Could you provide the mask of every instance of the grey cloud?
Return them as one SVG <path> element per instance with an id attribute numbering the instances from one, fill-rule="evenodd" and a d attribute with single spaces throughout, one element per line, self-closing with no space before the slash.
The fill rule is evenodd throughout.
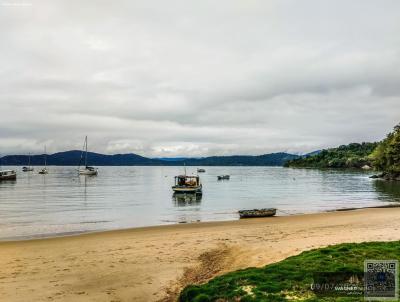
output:
<path id="1" fill-rule="evenodd" d="M 400 119 L 400 41 L 398 33 L 400 26 L 400 4 L 396 1 L 276 1 L 203 1 L 199 2 L 175 1 L 88 1 L 60 1 L 37 1 L 26 7 L 0 6 L 0 29 L 2 40 L 0 47 L 0 105 L 2 109 L 0 124 L 0 153 L 41 152 L 45 143 L 52 152 L 80 147 L 85 133 L 90 136 L 91 149 L 100 152 L 135 152 L 149 156 L 196 156 L 220 154 L 258 154 L 277 151 L 305 152 L 349 142 L 381 139 Z"/>

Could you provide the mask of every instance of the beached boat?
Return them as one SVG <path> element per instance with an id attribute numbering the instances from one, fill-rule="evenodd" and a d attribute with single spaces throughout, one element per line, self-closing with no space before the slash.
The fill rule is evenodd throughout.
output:
<path id="1" fill-rule="evenodd" d="M 88 154 L 87 148 L 88 144 L 87 135 L 85 138 L 84 145 L 81 156 L 78 168 L 78 171 L 79 175 L 94 176 L 98 174 L 98 169 L 87 165 L 87 152 Z M 83 154 L 85 154 L 84 160 L 84 164 L 85 164 L 83 168 L 80 168 L 81 163 L 83 159 Z"/>
<path id="2" fill-rule="evenodd" d="M 221 176 L 217 176 L 218 180 L 229 180 L 230 179 L 230 175 L 219 175 Z"/>
<path id="3" fill-rule="evenodd" d="M 0 181 L 9 180 L 16 180 L 16 171 L 14 170 L 0 170 Z"/>
<path id="4" fill-rule="evenodd" d="M 48 174 L 47 165 L 47 160 L 46 147 L 45 145 L 44 154 L 44 168 L 41 169 L 41 171 L 40 169 L 38 173 L 41 174 Z"/>
<path id="5" fill-rule="evenodd" d="M 29 153 L 29 159 L 28 166 L 26 166 L 22 167 L 22 171 L 25 172 L 29 172 L 34 171 L 34 169 L 31 165 L 31 157 Z"/>
<path id="6" fill-rule="evenodd" d="M 172 186 L 172 190 L 176 193 L 185 193 L 202 194 L 202 185 L 199 176 L 195 176 L 179 175 L 180 176 L 175 176 L 175 184 L 176 185 Z"/>
<path id="7" fill-rule="evenodd" d="M 207 171 L 206 170 L 202 168 L 201 168 L 197 169 L 198 174 L 199 173 L 203 173 Z"/>
<path id="8" fill-rule="evenodd" d="M 267 209 L 262 209 L 244 210 L 240 210 L 239 212 L 240 218 L 251 218 L 266 217 L 270 217 L 275 215 L 276 213 L 276 209 L 274 208 L 265 208 Z"/>

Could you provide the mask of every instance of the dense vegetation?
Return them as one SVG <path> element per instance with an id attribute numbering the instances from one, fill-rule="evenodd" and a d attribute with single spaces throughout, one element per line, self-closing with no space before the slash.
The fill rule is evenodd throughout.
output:
<path id="1" fill-rule="evenodd" d="M 400 123 L 396 127 L 395 125 L 393 132 L 389 133 L 385 139 L 380 143 L 374 151 L 371 156 L 373 161 L 375 169 L 385 172 L 392 177 L 400 177 Z"/>
<path id="2" fill-rule="evenodd" d="M 343 145 L 337 148 L 323 150 L 317 154 L 303 157 L 285 162 L 285 166 L 290 167 L 300 167 L 323 168 L 360 168 L 366 165 L 371 166 L 372 162 L 370 155 L 378 145 L 378 143 L 367 143 L 352 143 L 348 145 Z"/>
<path id="3" fill-rule="evenodd" d="M 259 301 L 291 301 L 295 300 L 308 301 L 364 301 L 364 297 L 338 297 L 316 296 L 311 289 L 314 273 L 323 272 L 348 272 L 357 274 L 363 272 L 363 264 L 365 259 L 400 259 L 400 241 L 395 242 L 376 242 L 356 244 L 342 244 L 321 249 L 304 252 L 297 256 L 288 258 L 278 263 L 268 265 L 262 268 L 251 268 L 230 273 L 217 277 L 203 285 L 192 285 L 185 288 L 178 299 L 182 302 L 219 301 L 240 301 L 244 302 Z"/>
<path id="4" fill-rule="evenodd" d="M 185 164 L 191 166 L 254 166 L 283 166 L 286 161 L 294 159 L 299 157 L 296 155 L 291 154 L 280 152 L 282 153 L 274 153 L 256 156 L 215 156 L 196 159 L 188 159 L 184 160 Z"/>

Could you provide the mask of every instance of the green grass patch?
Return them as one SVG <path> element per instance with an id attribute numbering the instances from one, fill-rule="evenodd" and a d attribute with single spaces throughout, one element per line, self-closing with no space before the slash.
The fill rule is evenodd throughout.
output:
<path id="1" fill-rule="evenodd" d="M 395 259 L 400 260 L 400 241 L 395 242 L 375 242 L 355 244 L 342 244 L 304 252 L 299 255 L 288 258 L 280 262 L 269 265 L 262 268 L 250 268 L 229 273 L 215 278 L 203 285 L 191 285 L 185 288 L 180 294 L 179 301 L 183 302 L 224 301 L 242 301 L 246 302 L 265 301 L 364 301 L 363 297 L 317 297 L 310 287 L 315 272 L 363 272 L 365 259 L 391 260 Z"/>

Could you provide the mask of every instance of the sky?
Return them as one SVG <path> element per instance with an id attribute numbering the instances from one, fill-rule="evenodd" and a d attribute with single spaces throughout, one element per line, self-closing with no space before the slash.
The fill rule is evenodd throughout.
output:
<path id="1" fill-rule="evenodd" d="M 313 0 L 259 0 L 144 1 L 62 0 L 0 0 L 0 154 L 42 153 L 46 144 L 48 153 L 81 148 L 86 134 L 89 138 L 89 151 L 103 153 L 135 153 L 150 157 L 166 157 L 246 154 L 253 155 L 284 151 L 302 153 L 352 142 L 381 140 L 400 120 L 400 1 L 379 0 Z"/>

